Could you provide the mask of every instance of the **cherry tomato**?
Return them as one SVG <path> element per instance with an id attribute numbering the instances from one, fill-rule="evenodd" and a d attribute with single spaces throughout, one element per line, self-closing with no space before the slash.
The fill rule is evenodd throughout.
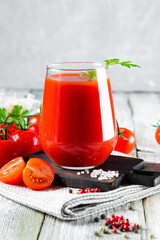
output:
<path id="1" fill-rule="evenodd" d="M 17 130 L 18 130 L 18 126 L 14 124 L 10 125 L 7 129 L 8 129 L 7 135 L 7 139 L 8 138 L 10 134 L 11 134 Z M 0 138 L 3 139 L 4 139 L 4 133 L 0 131 Z M 6 125 L 7 124 L 0 124 L 0 129 L 4 128 Z"/>
<path id="2" fill-rule="evenodd" d="M 18 157 L 14 159 L 5 164 L 0 170 L 0 181 L 1 181 L 8 184 L 14 184 L 19 183 L 22 179 L 22 174 L 24 169 L 26 165 L 26 164 L 23 158 L 22 157 Z"/>
<path id="3" fill-rule="evenodd" d="M 25 157 L 26 157 L 34 153 L 41 151 L 42 149 L 39 137 L 36 133 L 31 131 L 25 130 L 26 131 L 18 130 L 17 131 L 12 134 L 11 133 L 10 139 L 17 143 L 20 148 L 20 156 Z"/>
<path id="4" fill-rule="evenodd" d="M 118 139 L 116 145 L 114 149 L 116 151 L 121 152 L 127 154 L 129 154 L 133 149 L 135 145 L 135 137 L 133 133 L 129 129 L 125 128 L 119 128 L 119 132 L 121 132 L 121 135 L 125 138 L 127 139 L 123 139 L 119 134 Z"/>
<path id="5" fill-rule="evenodd" d="M 30 126 L 29 126 L 27 130 L 34 132 L 39 136 L 39 125 L 35 124 Z"/>
<path id="6" fill-rule="evenodd" d="M 160 128 L 159 126 L 156 130 L 155 134 L 155 138 L 158 144 L 160 144 Z"/>
<path id="7" fill-rule="evenodd" d="M 9 139 L 10 140 L 1 140 L 0 143 L 0 167 L 1 167 L 11 160 L 12 159 L 13 159 L 18 156 L 19 156 L 20 150 L 20 149 L 17 143 Z"/>
<path id="8" fill-rule="evenodd" d="M 34 115 L 36 116 L 32 116 L 29 121 L 29 124 L 35 124 L 39 125 L 40 123 L 40 115 Z"/>
<path id="9" fill-rule="evenodd" d="M 51 185 L 54 179 L 54 173 L 53 169 L 49 163 L 39 158 L 30 158 L 27 164 L 27 165 L 23 171 L 23 180 L 27 187 L 28 187 L 34 190 L 41 190 L 46 188 Z"/>

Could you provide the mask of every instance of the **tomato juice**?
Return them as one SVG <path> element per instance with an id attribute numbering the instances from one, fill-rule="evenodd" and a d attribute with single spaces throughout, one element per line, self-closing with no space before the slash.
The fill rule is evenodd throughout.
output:
<path id="1" fill-rule="evenodd" d="M 80 73 L 62 73 L 60 74 L 54 74 L 46 77 L 45 82 L 40 129 L 40 136 L 42 147 L 47 154 L 58 166 L 72 168 L 74 169 L 98 166 L 102 164 L 110 154 L 115 146 L 117 137 L 113 103 L 111 88 L 109 78 L 105 78 L 103 84 L 101 80 L 89 80 L 82 78 Z"/>

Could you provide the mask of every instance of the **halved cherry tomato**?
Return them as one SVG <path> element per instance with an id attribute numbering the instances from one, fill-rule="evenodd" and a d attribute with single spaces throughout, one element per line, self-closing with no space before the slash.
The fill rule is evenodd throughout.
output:
<path id="1" fill-rule="evenodd" d="M 23 130 L 18 130 L 11 134 L 10 139 L 17 143 L 20 148 L 20 156 L 25 157 L 26 157 L 34 153 L 41 151 L 42 149 L 39 137 L 36 133 L 28 130 L 22 131 Z"/>
<path id="2" fill-rule="evenodd" d="M 19 183 L 22 179 L 22 174 L 24 169 L 26 165 L 26 164 L 23 158 L 22 157 L 18 157 L 14 159 L 5 164 L 0 170 L 0 181 L 1 181 L 8 184 L 14 184 Z"/>
<path id="3" fill-rule="evenodd" d="M 51 185 L 54 179 L 54 173 L 53 169 L 49 163 L 42 159 L 38 158 L 30 158 L 27 164 L 27 165 L 23 171 L 23 180 L 26 186 L 32 189 L 33 190 L 41 190 L 46 188 Z"/>
<path id="4" fill-rule="evenodd" d="M 0 167 L 1 167 L 11 160 L 12 159 L 13 159 L 18 156 L 21 156 L 19 155 L 20 153 L 20 149 L 17 143 L 13 141 L 10 139 L 8 140 L 1 140 L 0 143 Z"/>
<path id="5" fill-rule="evenodd" d="M 119 128 L 119 132 L 121 132 L 122 138 L 119 134 L 118 137 L 118 139 L 115 147 L 114 150 L 120 152 L 127 154 L 129 154 L 133 149 L 135 145 L 135 137 L 133 133 L 129 129 L 125 128 Z M 123 139 L 124 138 L 126 139 Z"/>
<path id="6" fill-rule="evenodd" d="M 29 121 L 29 124 L 35 124 L 39 125 L 40 123 L 40 115 L 34 115 L 36 116 L 32 116 Z"/>

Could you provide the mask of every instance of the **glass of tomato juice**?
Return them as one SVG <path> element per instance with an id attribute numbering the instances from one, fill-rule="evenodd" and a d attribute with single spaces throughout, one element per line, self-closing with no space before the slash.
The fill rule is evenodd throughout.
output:
<path id="1" fill-rule="evenodd" d="M 64 62 L 47 65 L 47 70 L 44 89 L 40 128 L 40 138 L 43 149 L 55 164 L 63 168 L 68 169 L 79 170 L 92 168 L 101 165 L 105 161 L 112 151 L 117 141 L 117 131 L 115 121 L 114 107 L 110 82 L 106 69 L 99 63 L 85 62 Z"/>

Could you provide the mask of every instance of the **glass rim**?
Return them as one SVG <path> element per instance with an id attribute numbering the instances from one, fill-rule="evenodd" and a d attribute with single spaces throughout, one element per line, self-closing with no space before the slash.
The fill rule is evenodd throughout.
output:
<path id="1" fill-rule="evenodd" d="M 88 62 L 90 61 L 82 62 L 78 62 L 74 61 L 76 62 L 57 62 L 50 64 L 49 63 L 46 67 L 47 70 L 64 71 L 82 71 L 95 70 L 99 68 L 104 68 L 104 67 L 101 63 L 97 62 Z M 85 67 L 79 67 L 77 66 L 83 65 L 83 64 L 87 66 Z M 74 65 L 74 67 L 69 67 L 70 65 Z M 65 66 L 67 67 L 64 67 Z"/>

